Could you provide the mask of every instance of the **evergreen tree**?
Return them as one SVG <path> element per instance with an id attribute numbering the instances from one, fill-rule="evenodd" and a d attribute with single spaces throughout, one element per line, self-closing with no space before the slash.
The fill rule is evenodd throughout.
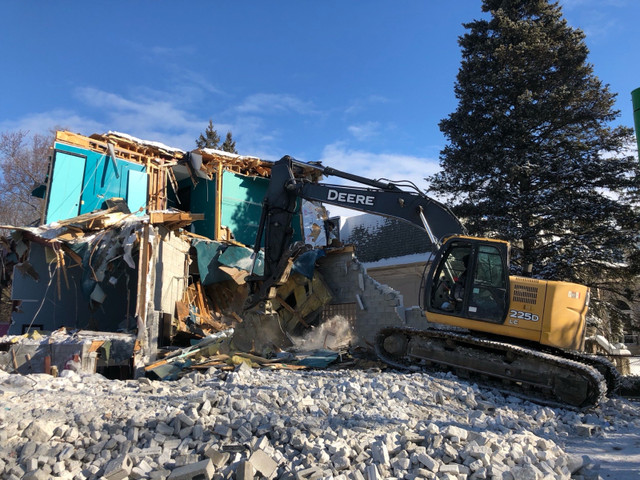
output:
<path id="1" fill-rule="evenodd" d="M 236 149 L 236 143 L 233 139 L 232 136 L 232 132 L 228 131 L 224 142 L 222 145 L 221 149 L 226 152 L 237 154 L 238 153 Z"/>
<path id="2" fill-rule="evenodd" d="M 622 153 L 623 147 L 630 142 L 631 128 L 608 126 L 620 113 L 613 108 L 616 95 L 594 75 L 582 31 L 568 26 L 557 3 L 550 4 L 548 0 L 483 0 L 482 11 L 491 13 L 488 20 L 476 20 L 464 25 L 468 31 L 458 40 L 462 50 L 462 61 L 455 86 L 458 108 L 439 124 L 448 141 L 441 154 L 441 171 L 430 178 L 432 191 L 447 196 L 457 216 L 463 219 L 471 233 L 512 240 L 514 272 L 552 279 L 566 280 L 623 291 L 625 286 L 620 280 L 632 274 L 628 258 L 638 242 L 639 221 L 629 195 L 638 189 L 638 161 Z"/>
<path id="3" fill-rule="evenodd" d="M 201 149 L 205 148 L 218 149 L 219 147 L 220 138 L 217 131 L 215 129 L 211 119 L 210 118 L 209 124 L 205 131 L 204 135 L 200 134 L 199 138 L 195 140 L 197 148 Z"/>

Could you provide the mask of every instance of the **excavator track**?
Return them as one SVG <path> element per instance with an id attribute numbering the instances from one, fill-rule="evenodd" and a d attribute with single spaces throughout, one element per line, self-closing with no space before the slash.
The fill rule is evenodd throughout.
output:
<path id="1" fill-rule="evenodd" d="M 607 392 L 607 396 L 610 396 L 619 392 L 621 385 L 622 379 L 620 374 L 613 363 L 605 357 L 599 355 L 583 353 L 571 352 L 558 350 L 550 352 L 555 355 L 589 365 L 597 370 L 603 376 L 606 383 Z"/>
<path id="2" fill-rule="evenodd" d="M 419 330 L 388 326 L 377 333 L 375 345 L 376 354 L 384 362 L 396 368 L 406 369 L 418 366 L 453 370 L 458 376 L 480 378 L 479 382 L 510 394 L 548 406 L 584 409 L 595 406 L 605 398 L 607 386 L 603 375 L 591 365 L 566 357 L 531 349 L 526 347 L 478 337 L 465 333 L 437 329 Z"/>

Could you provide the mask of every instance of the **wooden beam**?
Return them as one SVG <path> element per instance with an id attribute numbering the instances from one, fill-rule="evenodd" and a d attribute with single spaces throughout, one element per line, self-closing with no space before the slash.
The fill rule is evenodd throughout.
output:
<path id="1" fill-rule="evenodd" d="M 215 213 L 214 224 L 214 240 L 221 241 L 222 238 L 221 225 L 222 193 L 223 181 L 222 183 L 223 169 L 221 162 L 220 164 L 219 162 L 217 170 L 216 177 L 215 206 L 214 215 Z"/>
<path id="2" fill-rule="evenodd" d="M 160 212 L 156 211 L 154 212 L 150 212 L 150 223 L 155 224 L 163 224 L 171 230 L 183 227 L 195 221 L 202 220 L 204 219 L 204 214 L 200 213 L 180 212 Z"/>

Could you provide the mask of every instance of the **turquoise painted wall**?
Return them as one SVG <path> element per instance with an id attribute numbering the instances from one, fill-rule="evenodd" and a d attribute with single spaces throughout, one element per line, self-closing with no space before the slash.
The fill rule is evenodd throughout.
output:
<path id="1" fill-rule="evenodd" d="M 253 246 L 257 232 L 262 209 L 262 202 L 269 183 L 268 178 L 241 175 L 233 172 L 225 171 L 222 178 L 222 186 L 221 225 L 230 228 L 237 241 L 249 246 Z M 190 212 L 195 213 L 205 213 L 205 220 L 193 222 L 194 233 L 210 238 L 214 238 L 215 230 L 215 195 L 216 183 L 215 178 L 211 180 L 199 179 L 198 183 L 190 192 Z M 293 219 L 294 233 L 294 242 L 302 238 L 299 214 Z M 191 180 L 187 179 L 180 182 L 180 189 L 191 184 Z"/>
<path id="2" fill-rule="evenodd" d="M 140 206 L 140 198 L 147 198 L 147 190 L 146 179 L 138 174 L 133 173 L 130 179 L 129 172 L 145 173 L 145 166 L 117 158 L 118 177 L 111 158 L 105 155 L 78 147 L 55 142 L 54 148 L 59 151 L 79 155 L 86 159 L 84 169 L 82 185 L 67 185 L 66 189 L 77 195 L 78 186 L 81 195 L 79 212 L 68 212 L 68 208 L 62 208 L 61 201 L 69 202 L 69 195 L 58 196 L 55 190 L 60 188 L 64 175 L 57 175 L 56 170 L 58 166 L 54 158 L 54 167 L 48 204 L 46 222 L 65 219 L 102 208 L 103 202 L 111 197 L 120 197 L 132 202 L 130 209 L 137 210 Z M 65 183 L 71 183 L 77 181 L 68 177 Z M 57 176 L 60 181 L 55 181 Z M 66 164 L 65 169 L 70 168 Z M 66 158 L 70 156 L 61 155 Z M 63 162 L 59 162 L 61 167 Z"/>
<path id="3" fill-rule="evenodd" d="M 215 203 L 216 181 L 203 179 L 200 178 L 197 185 L 191 189 L 190 198 L 190 209 L 191 213 L 204 213 L 206 219 L 192 223 L 196 234 L 204 236 L 211 239 L 215 238 Z M 180 183 L 180 188 L 184 185 L 192 185 L 191 179 L 186 179 Z"/>
<path id="4" fill-rule="evenodd" d="M 55 160 L 54 167 L 50 181 L 50 190 L 48 202 L 47 216 L 46 223 L 50 223 L 56 221 L 72 217 L 77 216 L 80 210 L 83 180 L 86 161 L 85 157 L 58 151 L 55 155 Z"/>
<path id="5" fill-rule="evenodd" d="M 262 209 L 262 201 L 265 195 L 269 182 L 267 178 L 246 176 L 226 171 L 223 174 L 221 224 L 230 228 L 238 241 L 246 245 L 253 246 L 256 236 Z"/>
<path id="6" fill-rule="evenodd" d="M 238 241 L 246 245 L 253 246 L 259 224 L 262 208 L 262 202 L 269 184 L 269 179 L 261 177 L 250 177 L 226 171 L 223 174 L 223 189 L 221 224 L 230 228 Z M 302 239 L 302 233 L 300 215 L 296 214 L 291 222 L 294 230 L 293 241 L 298 241 Z"/>

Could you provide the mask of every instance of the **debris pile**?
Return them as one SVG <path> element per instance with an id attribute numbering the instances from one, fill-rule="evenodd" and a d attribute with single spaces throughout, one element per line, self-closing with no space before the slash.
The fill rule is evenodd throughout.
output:
<path id="1" fill-rule="evenodd" d="M 232 328 L 209 336 L 189 347 L 174 350 L 163 358 L 146 366 L 144 370 L 147 377 L 159 380 L 176 380 L 190 371 L 203 371 L 214 367 L 228 372 L 243 363 L 257 368 L 298 370 L 308 368 L 327 368 L 334 365 L 340 368 L 367 362 L 366 355 L 362 355 L 350 346 L 354 336 L 350 323 L 344 317 L 336 316 L 311 329 L 304 336 L 290 338 L 292 346 L 286 350 L 280 350 L 267 358 L 237 349 L 237 339 Z M 354 358 L 352 353 L 357 353 L 359 358 Z"/>
<path id="2" fill-rule="evenodd" d="M 236 350 L 271 357 L 337 314 L 345 318 L 344 338 L 358 340 L 352 333 L 356 323 L 367 324 L 380 305 L 398 307 L 393 321 L 402 320 L 402 304 L 384 292 L 366 292 L 366 273 L 359 268 L 352 249 L 330 241 L 325 231 L 326 210 L 320 205 L 304 200 L 293 224 L 294 238 L 302 247 L 294 250 L 271 298 L 269 321 L 244 319 L 243 308 L 249 293 L 247 278 L 260 278 L 264 271 L 264 258 L 249 247 L 254 243 L 272 163 L 255 158 L 207 149 L 188 152 L 114 132 L 87 137 L 59 130 L 53 144 L 49 178 L 43 187 L 45 206 L 40 227 L 11 226 L 11 235 L 2 241 L 2 284 L 12 286 L 11 342 L 28 332 L 91 331 L 134 335 L 139 348 L 133 371 L 138 373 L 177 348 L 234 328 Z M 3 362 L 19 371 L 52 373 L 40 362 L 25 366 L 25 356 L 15 357 L 17 362 Z M 315 168 L 299 166 L 295 174 L 316 181 L 320 174 Z M 324 336 L 336 335 L 335 328 L 325 327 Z M 0 349 L 9 351 L 6 337 Z M 375 295 L 386 297 L 374 302 Z"/>
<path id="3" fill-rule="evenodd" d="M 123 381 L 65 371 L 60 379 L 44 375 L 17 376 L 0 373 L 0 389 L 4 408 L 0 413 L 0 477 L 7 479 L 65 478 L 69 479 L 176 478 L 387 479 L 397 478 L 466 479 L 514 478 L 597 479 L 599 466 L 588 458 L 570 453 L 561 445 L 572 438 L 606 438 L 607 433 L 640 427 L 632 406 L 621 400 L 613 400 L 596 411 L 587 414 L 539 406 L 453 379 L 446 375 L 406 374 L 362 370 L 293 372 L 252 369 L 243 363 L 230 373 L 215 369 L 190 373 L 174 384 L 143 379 Z"/>

